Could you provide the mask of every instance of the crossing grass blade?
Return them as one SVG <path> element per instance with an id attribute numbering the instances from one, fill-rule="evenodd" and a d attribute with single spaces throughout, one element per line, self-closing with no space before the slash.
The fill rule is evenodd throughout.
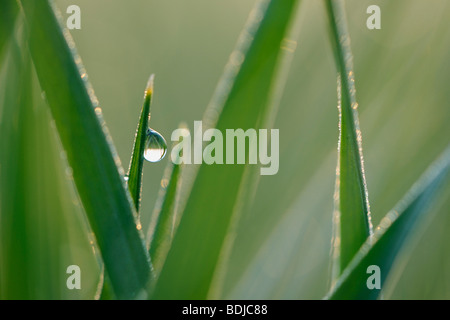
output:
<path id="1" fill-rule="evenodd" d="M 220 264 L 219 260 L 227 259 L 223 249 L 233 240 L 229 233 L 226 241 L 230 225 L 235 223 L 239 217 L 239 207 L 250 187 L 246 177 L 246 165 L 206 165 L 200 166 L 182 214 L 181 220 L 170 250 L 156 285 L 153 295 L 154 299 L 203 299 L 208 297 L 216 271 Z M 244 130 L 264 128 L 272 106 L 270 100 L 280 58 L 280 48 L 297 1 L 293 0 L 264 0 L 257 3 L 244 30 L 217 89 L 203 121 L 204 129 L 214 127 L 223 132 L 227 129 L 240 128 Z"/>
<path id="2" fill-rule="evenodd" d="M 372 232 L 368 194 L 364 173 L 361 134 L 359 123 L 355 90 L 353 65 L 349 34 L 347 27 L 344 4 L 342 0 L 325 0 L 329 21 L 331 37 L 338 73 L 339 142 L 338 147 L 338 162 L 336 170 L 336 182 L 334 200 L 335 200 L 333 218 L 333 246 L 332 281 L 334 281 L 345 268 L 361 246 Z"/>
<path id="3" fill-rule="evenodd" d="M 150 274 L 150 262 L 141 234 L 136 228 L 136 212 L 124 181 L 124 172 L 102 118 L 98 102 L 87 79 L 87 75 L 75 50 L 75 45 L 69 34 L 58 21 L 56 8 L 47 1 L 20 0 L 24 12 L 29 32 L 29 47 L 41 87 L 44 91 L 63 146 L 67 154 L 68 162 L 72 169 L 74 181 L 86 212 L 92 229 L 96 237 L 106 269 L 117 297 L 123 299 L 128 299 L 145 296 Z"/>
<path id="4" fill-rule="evenodd" d="M 372 241 L 367 240 L 355 257 L 344 271 L 334 287 L 326 297 L 328 299 L 378 299 L 386 279 L 398 254 L 404 245 L 413 234 L 418 221 L 423 221 L 432 205 L 436 203 L 441 193 L 443 184 L 449 185 L 450 157 L 450 146 L 412 187 L 402 200 L 384 217 L 375 231 Z M 378 266 L 380 270 L 381 289 L 368 289 L 367 280 L 371 274 L 367 274 L 367 268 L 372 265 Z"/>

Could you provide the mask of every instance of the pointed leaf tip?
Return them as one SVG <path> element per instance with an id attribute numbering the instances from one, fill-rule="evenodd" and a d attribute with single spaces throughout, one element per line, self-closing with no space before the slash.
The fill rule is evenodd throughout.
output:
<path id="1" fill-rule="evenodd" d="M 147 96 L 151 96 L 153 92 L 154 83 L 154 79 L 155 75 L 153 74 L 151 74 L 147 83 L 147 85 L 145 91 L 145 95 Z"/>

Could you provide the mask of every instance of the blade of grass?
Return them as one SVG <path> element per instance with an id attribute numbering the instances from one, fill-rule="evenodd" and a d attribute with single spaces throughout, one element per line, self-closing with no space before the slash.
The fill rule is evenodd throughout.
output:
<path id="1" fill-rule="evenodd" d="M 74 239 L 68 234 L 69 214 L 75 214 L 71 198 L 67 192 L 70 182 L 67 178 L 65 165 L 61 161 L 56 139 L 51 129 L 48 114 L 42 103 L 36 99 L 35 89 L 33 85 L 36 81 L 31 71 L 31 62 L 23 42 L 20 48 L 15 39 L 11 42 L 11 46 L 7 67 L 7 78 L 3 112 L 4 122 L 1 127 L 0 142 L 0 265 L 0 298 L 5 299 L 63 299 L 87 296 L 89 284 L 76 291 L 65 290 L 65 277 L 54 277 L 66 269 L 75 258 L 71 249 L 63 245 Z M 70 229 L 77 233 L 81 232 L 75 220 L 70 220 Z M 85 271 L 91 270 L 85 260 L 76 260 Z M 82 245 L 79 237 L 73 244 Z M 87 281 L 91 277 L 87 276 L 82 279 Z"/>
<path id="2" fill-rule="evenodd" d="M 378 289 L 368 289 L 366 282 L 368 277 L 367 268 L 372 265 L 379 266 L 381 274 L 381 289 L 399 252 L 412 234 L 419 219 L 423 219 L 440 194 L 443 185 L 449 183 L 450 161 L 450 147 L 435 161 L 398 204 L 385 216 L 375 231 L 372 241 L 367 240 L 355 257 L 344 271 L 334 287 L 326 297 L 328 299 L 377 299 L 382 291 Z"/>
<path id="3" fill-rule="evenodd" d="M 18 8 L 16 0 L 2 0 L 0 4 L 0 60 L 2 59 L 4 50 L 9 39 L 13 33 L 15 23 L 18 12 Z"/>
<path id="4" fill-rule="evenodd" d="M 101 252 L 111 283 L 118 298 L 129 299 L 144 293 L 150 274 L 150 261 L 144 245 L 142 235 L 136 227 L 136 213 L 124 181 L 124 172 L 102 118 L 98 102 L 88 81 L 86 73 L 76 52 L 74 43 L 69 34 L 58 21 L 56 15 L 56 8 L 47 1 L 20 0 L 28 25 L 30 50 L 41 87 L 44 91 L 70 165 L 73 171 L 73 178 Z"/>
<path id="5" fill-rule="evenodd" d="M 138 216 L 137 219 L 138 226 L 141 226 L 140 221 L 140 205 L 142 189 L 142 181 L 143 171 L 144 155 L 146 139 L 146 133 L 149 126 L 151 101 L 153 92 L 154 74 L 151 74 L 147 83 L 144 95 L 144 102 L 141 111 L 140 117 L 136 131 L 132 154 L 127 175 L 126 182 Z M 105 270 L 100 297 L 101 300 L 112 300 L 116 298 L 112 288 L 111 281 Z"/>
<path id="6" fill-rule="evenodd" d="M 152 215 L 152 221 L 154 218 L 155 222 L 150 227 L 148 233 L 148 242 L 149 252 L 153 265 L 156 279 L 159 275 L 163 266 L 172 243 L 174 235 L 179 223 L 180 217 L 178 208 L 180 192 L 181 178 L 181 164 L 169 162 L 168 166 L 164 175 L 163 182 L 167 181 L 168 183 L 166 187 L 162 187 Z"/>
<path id="7" fill-rule="evenodd" d="M 29 132 L 27 112 L 30 105 L 30 88 L 29 65 L 25 64 L 17 43 L 14 40 L 11 44 L 11 53 L 8 60 L 6 89 L 3 99 L 4 109 L 2 115 L 0 154 L 0 184 L 1 192 L 0 231 L 1 241 L 0 260 L 2 264 L 0 276 L 0 294 L 2 299 L 22 299 L 31 298 L 29 273 L 27 261 L 30 243 L 28 234 L 22 232 L 27 224 L 26 205 L 22 194 L 26 188 L 27 182 L 25 172 L 27 155 L 26 150 L 26 136 Z M 20 130 L 18 123 L 25 124 L 24 130 Z"/>
<path id="8" fill-rule="evenodd" d="M 146 134 L 149 127 L 150 113 L 150 109 L 153 91 L 154 74 L 152 74 L 149 79 L 145 90 L 144 101 L 138 125 L 136 132 L 132 155 L 128 172 L 128 179 L 127 184 L 137 212 L 139 217 L 139 211 L 141 198 L 144 154 L 146 139 Z"/>
<path id="9" fill-rule="evenodd" d="M 208 165 L 202 164 L 199 169 L 184 209 L 179 226 L 152 296 L 157 299 L 203 299 L 208 297 L 214 275 L 219 263 L 224 257 L 223 249 L 233 237 L 227 235 L 230 225 L 235 223 L 239 217 L 239 210 L 246 192 L 251 192 L 246 176 L 246 165 Z M 281 44 L 297 1 L 293 0 L 264 0 L 257 3 L 241 36 L 236 49 L 232 54 L 228 65 L 203 120 L 204 127 L 214 127 L 222 132 L 232 128 L 253 129 L 264 128 L 272 106 L 271 101 L 272 88 L 280 61 Z"/>
<path id="10" fill-rule="evenodd" d="M 103 278 L 99 280 L 103 283 L 99 283 L 99 285 L 103 286 L 101 288 L 100 296 L 97 298 L 100 300 L 117 300 L 116 296 L 112 287 L 111 281 L 105 270 L 103 270 Z"/>
<path id="11" fill-rule="evenodd" d="M 334 282 L 351 260 L 361 246 L 372 232 L 367 186 L 365 180 L 363 160 L 361 131 L 359 125 L 354 79 L 352 55 L 350 45 L 350 38 L 347 27 L 344 3 L 340 0 L 325 0 L 331 32 L 331 41 L 333 45 L 338 75 L 339 140 L 338 147 L 338 161 L 336 171 L 335 201 L 333 219 L 333 243 L 332 282 Z"/>

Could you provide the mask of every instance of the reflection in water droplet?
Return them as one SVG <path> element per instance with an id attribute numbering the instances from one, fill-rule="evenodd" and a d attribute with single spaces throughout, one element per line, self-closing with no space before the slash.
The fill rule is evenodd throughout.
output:
<path id="1" fill-rule="evenodd" d="M 152 129 L 148 129 L 147 134 L 147 139 L 144 152 L 144 157 L 147 161 L 152 162 L 158 162 L 163 159 L 165 155 L 167 150 L 167 146 L 166 142 L 164 138 L 161 134 L 156 131 Z"/>

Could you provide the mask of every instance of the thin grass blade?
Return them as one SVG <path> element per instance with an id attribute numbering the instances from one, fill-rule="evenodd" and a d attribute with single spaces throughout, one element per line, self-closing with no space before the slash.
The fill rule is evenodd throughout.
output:
<path id="1" fill-rule="evenodd" d="M 152 74 L 148 80 L 144 95 L 144 101 L 136 132 L 133 150 L 127 175 L 125 179 L 138 216 L 138 227 L 141 227 L 140 220 L 140 207 L 143 179 L 143 171 L 144 155 L 146 139 L 146 133 L 149 125 L 151 100 L 153 91 L 154 75 Z M 109 277 L 105 271 L 103 278 L 103 282 L 100 297 L 101 300 L 113 300 L 115 297 Z"/>
<path id="2" fill-rule="evenodd" d="M 350 38 L 347 27 L 344 4 L 343 0 L 325 0 L 331 32 L 331 41 L 333 46 L 338 73 L 339 140 L 338 147 L 338 161 L 336 171 L 336 182 L 334 199 L 333 228 L 333 244 L 332 281 L 336 280 L 354 256 L 358 250 L 372 232 L 368 194 L 364 171 L 361 131 L 359 125 L 354 79 L 352 55 L 350 45 Z"/>
<path id="3" fill-rule="evenodd" d="M 146 134 L 149 127 L 150 113 L 150 109 L 153 91 L 154 74 L 152 74 L 149 79 L 145 90 L 144 101 L 138 125 L 136 132 L 132 155 L 128 172 L 127 177 L 128 178 L 127 183 L 135 208 L 139 215 L 142 187 L 143 166 L 144 160 L 144 154 L 146 139 Z"/>
<path id="4" fill-rule="evenodd" d="M 418 221 L 425 218 L 430 208 L 434 204 L 441 194 L 442 186 L 450 184 L 450 146 L 412 187 L 402 200 L 384 217 L 380 224 L 375 230 L 372 241 L 367 240 L 346 269 L 326 298 L 331 299 L 377 299 L 380 293 L 398 254 L 410 236 L 412 236 Z M 368 266 L 376 265 L 380 268 L 381 284 L 381 289 L 368 289 L 367 279 L 371 275 L 367 273 Z"/>
<path id="5" fill-rule="evenodd" d="M 2 191 L 0 195 L 1 213 L 0 217 L 1 223 L 0 235 L 1 239 L 0 261 L 2 261 L 2 269 L 0 275 L 0 294 L 3 299 L 22 299 L 31 297 L 29 290 L 30 282 L 27 277 L 28 269 L 22 254 L 15 254 L 18 252 L 25 253 L 29 252 L 29 238 L 22 234 L 27 222 L 26 207 L 22 194 L 26 188 L 27 181 L 24 173 L 26 166 L 26 135 L 30 133 L 29 127 L 25 127 L 25 130 L 19 130 L 18 123 L 28 125 L 27 111 L 29 111 L 31 91 L 29 64 L 26 64 L 19 50 L 18 44 L 14 41 L 11 46 L 11 51 L 6 72 L 9 80 L 6 84 L 5 94 L 3 98 L 4 109 L 2 115 L 0 154 L 0 187 Z"/>
<path id="6" fill-rule="evenodd" d="M 30 35 L 29 46 L 41 87 L 44 91 L 63 146 L 67 154 L 68 163 L 72 168 L 74 181 L 98 244 L 114 290 L 118 298 L 128 299 L 145 296 L 145 289 L 150 276 L 150 261 L 141 234 L 136 227 L 136 212 L 124 181 L 124 171 L 101 116 L 101 110 L 92 88 L 87 80 L 87 75 L 80 58 L 75 51 L 75 45 L 68 32 L 58 21 L 56 8 L 47 1 L 21 0 Z"/>
<path id="7" fill-rule="evenodd" d="M 181 217 L 178 209 L 181 181 L 181 164 L 176 164 L 171 162 L 170 161 L 162 180 L 162 184 L 168 184 L 161 188 L 160 195 L 158 199 L 152 215 L 156 221 L 150 228 L 148 234 L 148 241 L 149 253 L 153 264 L 155 277 L 157 278 L 160 273 L 172 243 L 174 235 L 179 223 Z"/>

